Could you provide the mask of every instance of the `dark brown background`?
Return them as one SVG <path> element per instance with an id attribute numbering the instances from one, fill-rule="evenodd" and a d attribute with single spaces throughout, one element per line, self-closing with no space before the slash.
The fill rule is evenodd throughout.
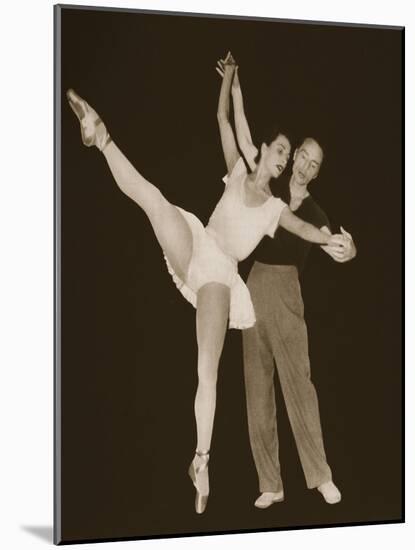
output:
<path id="1" fill-rule="evenodd" d="M 391 521 L 402 520 L 402 101 L 402 30 L 70 9 L 62 9 L 61 59 L 62 79 L 56 83 L 63 112 L 56 114 L 62 125 L 61 201 L 62 331 L 61 347 L 62 463 L 62 540 L 71 541 Z M 312 377 L 318 392 L 327 456 L 344 499 L 338 506 L 328 506 L 317 492 L 307 490 L 280 394 L 278 417 L 286 501 L 263 512 L 252 507 L 258 493 L 257 480 L 248 442 L 243 382 L 240 331 L 228 331 L 220 368 L 216 419 L 211 451 L 211 494 L 206 514 L 197 517 L 193 509 L 194 489 L 186 473 L 195 448 L 193 401 L 196 384 L 196 347 L 193 308 L 182 298 L 167 273 L 161 251 L 141 210 L 118 190 L 100 153 L 82 147 L 78 123 L 65 101 L 64 91 L 72 86 L 100 112 L 116 142 L 145 177 L 155 183 L 171 201 L 195 213 L 205 223 L 222 192 L 221 178 L 225 170 L 215 118 L 220 82 L 214 63 L 230 48 L 238 62 L 248 116 L 257 144 L 270 121 L 289 121 L 294 136 L 314 135 L 323 142 L 326 156 L 320 176 L 311 189 L 337 230 L 340 223 L 353 234 L 359 254 L 351 264 L 338 265 L 316 248 L 301 279 L 310 338 Z M 249 260 L 240 267 L 245 278 L 251 264 Z"/>

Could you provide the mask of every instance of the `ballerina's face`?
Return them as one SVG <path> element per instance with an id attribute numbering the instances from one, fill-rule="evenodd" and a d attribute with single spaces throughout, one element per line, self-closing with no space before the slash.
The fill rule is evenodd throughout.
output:
<path id="1" fill-rule="evenodd" d="M 286 166 L 291 152 L 291 146 L 287 137 L 280 133 L 275 140 L 268 145 L 263 144 L 261 150 L 264 161 L 264 165 L 269 172 L 271 177 L 276 178 L 282 173 Z"/>

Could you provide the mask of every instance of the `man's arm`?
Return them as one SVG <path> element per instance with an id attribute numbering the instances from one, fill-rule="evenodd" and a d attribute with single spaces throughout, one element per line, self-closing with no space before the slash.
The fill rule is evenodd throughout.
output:
<path id="1" fill-rule="evenodd" d="M 329 245 L 321 246 L 322 249 L 335 261 L 339 263 L 344 263 L 351 260 L 356 256 L 357 252 L 356 247 L 352 238 L 351 234 L 346 231 L 341 227 L 340 229 L 343 236 L 343 244 Z M 332 234 L 327 226 L 323 226 L 320 230 L 328 234 Z"/>
<path id="2" fill-rule="evenodd" d="M 218 105 L 217 117 L 223 151 L 228 173 L 230 174 L 237 161 L 240 156 L 237 147 L 233 130 L 229 118 L 229 100 L 231 85 L 235 70 L 235 63 L 230 53 L 230 51 L 223 62 L 223 76 Z"/>

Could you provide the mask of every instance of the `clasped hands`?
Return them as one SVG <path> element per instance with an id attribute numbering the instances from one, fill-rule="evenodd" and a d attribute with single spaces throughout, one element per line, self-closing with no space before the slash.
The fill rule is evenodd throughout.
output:
<path id="1" fill-rule="evenodd" d="M 325 252 L 331 256 L 333 260 L 339 263 L 343 263 L 352 260 L 356 255 L 356 248 L 352 238 L 351 234 L 346 231 L 343 227 L 340 227 L 341 234 L 333 235 L 328 245 L 322 246 Z"/>
<path id="2" fill-rule="evenodd" d="M 233 75 L 232 86 L 235 87 L 239 86 L 238 67 L 235 60 L 230 51 L 229 51 L 224 59 L 219 59 L 217 62 L 216 70 L 221 77 L 224 78 L 225 74 L 229 74 L 231 78 Z"/>

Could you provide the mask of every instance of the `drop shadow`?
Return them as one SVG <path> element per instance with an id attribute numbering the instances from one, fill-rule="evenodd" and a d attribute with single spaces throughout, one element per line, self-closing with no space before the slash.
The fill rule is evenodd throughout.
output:
<path id="1" fill-rule="evenodd" d="M 25 525 L 20 527 L 21 529 L 53 545 L 53 526 L 29 526 Z"/>

